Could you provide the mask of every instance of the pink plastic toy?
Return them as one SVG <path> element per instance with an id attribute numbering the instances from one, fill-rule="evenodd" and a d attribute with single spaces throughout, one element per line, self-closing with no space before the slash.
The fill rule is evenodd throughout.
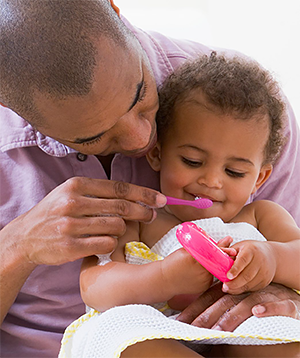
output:
<path id="1" fill-rule="evenodd" d="M 217 246 L 216 242 L 203 230 L 193 223 L 189 222 L 184 223 L 180 224 L 176 232 L 177 238 L 184 248 L 205 268 L 217 278 L 221 281 L 224 282 L 230 281 L 228 280 L 227 275 L 228 270 L 232 267 L 234 260 Z"/>
<path id="2" fill-rule="evenodd" d="M 210 199 L 204 198 L 197 198 L 194 200 L 186 200 L 175 198 L 168 196 L 166 196 L 167 200 L 167 205 L 186 205 L 195 207 L 199 209 L 205 209 L 210 207 L 214 204 L 213 203 Z"/>

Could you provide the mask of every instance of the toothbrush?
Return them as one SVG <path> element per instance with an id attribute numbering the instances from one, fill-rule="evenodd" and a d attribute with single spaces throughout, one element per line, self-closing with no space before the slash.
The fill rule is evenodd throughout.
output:
<path id="1" fill-rule="evenodd" d="M 194 200 L 186 200 L 175 198 L 168 196 L 166 196 L 167 200 L 167 205 L 186 205 L 195 207 L 199 209 L 205 209 L 211 207 L 213 203 L 210 199 L 202 198 L 197 198 Z"/>

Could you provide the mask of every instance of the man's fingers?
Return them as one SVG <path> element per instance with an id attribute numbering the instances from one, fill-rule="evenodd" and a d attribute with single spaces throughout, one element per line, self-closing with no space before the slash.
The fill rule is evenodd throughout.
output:
<path id="1" fill-rule="evenodd" d="M 80 213 L 87 216 L 104 216 L 106 215 L 119 216 L 127 220 L 135 220 L 139 221 L 148 222 L 152 220 L 154 213 L 153 209 L 136 203 L 125 200 L 119 199 L 109 199 L 87 198 L 81 197 L 81 199 L 84 203 L 83 207 L 83 211 Z"/>
<path id="2" fill-rule="evenodd" d="M 165 196 L 154 190 L 127 183 L 112 181 L 79 177 L 75 177 L 68 180 L 56 189 L 59 193 L 59 199 L 56 203 L 60 216 L 71 216 L 75 217 L 90 216 L 103 216 L 108 215 L 115 216 L 119 216 L 127 220 L 135 220 L 145 222 L 151 222 L 155 216 L 154 208 L 163 207 L 166 202 Z"/>
<path id="3" fill-rule="evenodd" d="M 268 302 L 260 305 L 257 305 L 252 308 L 252 312 L 254 316 L 259 317 L 263 317 L 274 316 L 278 315 L 291 317 L 296 319 L 300 319 L 300 313 L 295 302 L 289 299 L 277 301 L 272 302 Z"/>
<path id="4" fill-rule="evenodd" d="M 166 199 L 164 195 L 154 190 L 136 185 L 118 181 L 107 180 L 86 178 L 84 177 L 73 177 L 65 182 L 64 185 L 65 190 L 72 192 L 76 192 L 81 195 L 102 198 L 108 198 L 125 199 L 129 201 L 143 203 L 143 204 L 153 208 L 162 207 L 166 204 Z"/>
<path id="5" fill-rule="evenodd" d="M 96 237 L 76 238 L 72 237 L 62 240 L 56 240 L 55 244 L 50 247 L 48 251 L 43 250 L 43 255 L 41 261 L 39 252 L 31 254 L 29 257 L 30 261 L 36 264 L 57 265 L 63 264 L 69 261 L 74 261 L 81 258 L 97 254 L 106 254 L 112 252 L 116 248 L 117 244 L 117 239 L 113 237 L 109 236 L 98 236 Z"/>
<path id="6" fill-rule="evenodd" d="M 251 307 L 252 309 L 252 300 L 248 300 L 247 294 L 243 295 L 235 296 L 231 296 L 235 304 L 227 308 L 223 315 L 218 318 L 215 324 L 210 328 L 214 329 L 233 332 L 232 331 L 235 329 L 243 322 L 251 316 L 252 316 Z M 228 297 L 227 295 L 223 297 Z"/>
<path id="7" fill-rule="evenodd" d="M 246 297 L 245 295 L 234 296 L 232 295 L 226 295 L 222 297 L 205 311 L 205 312 L 196 318 L 192 323 L 194 325 L 200 327 L 209 328 L 213 328 L 220 325 L 225 320 L 225 326 L 228 326 L 228 323 L 226 323 L 228 311 L 229 313 L 233 307 L 236 307 L 242 299 Z M 229 320 L 233 318 L 236 320 L 234 311 L 229 318 Z M 222 330 L 222 327 L 217 329 Z"/>
<path id="8" fill-rule="evenodd" d="M 223 295 L 220 291 L 220 284 L 213 286 L 213 290 L 210 289 L 202 295 L 192 304 L 179 315 L 179 320 L 187 323 L 191 323 L 197 326 L 227 331 L 232 331 L 248 318 L 254 314 L 261 317 L 265 316 L 282 315 L 288 316 L 300 319 L 299 315 L 300 307 L 300 297 L 296 292 L 281 285 L 276 284 L 272 284 L 259 291 L 248 294 L 236 295 Z"/>
<path id="9" fill-rule="evenodd" d="M 71 233 L 72 236 L 76 238 L 77 237 L 101 236 L 106 235 L 120 237 L 125 233 L 126 229 L 126 224 L 124 220 L 120 217 L 114 216 L 100 216 L 98 217 L 93 217 L 71 218 L 65 218 L 66 223 L 64 229 L 60 228 L 61 230 L 61 234 L 66 234 Z"/>
<path id="10" fill-rule="evenodd" d="M 117 239 L 109 236 L 98 236 L 96 237 L 92 237 L 75 239 L 76 241 L 74 246 L 74 250 L 75 250 L 74 254 L 78 253 L 79 257 L 85 257 L 94 255 L 99 254 L 106 254 L 110 252 L 114 251 L 117 245 Z"/>
<path id="11" fill-rule="evenodd" d="M 201 295 L 200 294 L 199 298 L 189 305 L 185 310 L 181 312 L 177 318 L 177 320 L 187 323 L 191 324 L 196 318 L 208 308 L 221 298 L 224 294 L 221 290 L 221 285 L 222 284 L 218 283 Z M 203 315 L 202 317 L 204 321 L 205 320 L 205 316 Z"/>

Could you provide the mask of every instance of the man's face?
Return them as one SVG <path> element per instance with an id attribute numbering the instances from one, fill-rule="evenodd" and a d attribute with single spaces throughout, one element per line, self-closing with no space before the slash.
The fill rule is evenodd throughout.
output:
<path id="1" fill-rule="evenodd" d="M 107 39 L 102 39 L 97 46 L 99 53 L 97 60 L 99 64 L 94 71 L 94 81 L 89 95 L 69 97 L 63 100 L 56 100 L 40 93 L 35 94 L 36 107 L 46 122 L 35 127 L 43 134 L 51 137 L 68 146 L 85 154 L 106 155 L 120 153 L 131 156 L 140 156 L 146 153 L 156 140 L 156 131 L 155 116 L 158 109 L 158 98 L 155 80 L 147 57 L 138 42 L 132 39 L 126 50 Z"/>

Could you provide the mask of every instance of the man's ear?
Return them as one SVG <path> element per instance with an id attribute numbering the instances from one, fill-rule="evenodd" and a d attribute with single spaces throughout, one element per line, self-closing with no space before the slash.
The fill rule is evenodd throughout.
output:
<path id="1" fill-rule="evenodd" d="M 152 168 L 152 169 L 156 171 L 160 171 L 161 165 L 161 147 L 159 143 L 157 142 L 155 146 L 146 154 L 146 159 L 147 157 L 148 162 Z"/>
<path id="2" fill-rule="evenodd" d="M 256 192 L 267 180 L 270 176 L 272 172 L 273 168 L 272 164 L 268 163 L 268 164 L 263 165 L 261 169 L 255 184 L 251 193 L 252 194 Z"/>
<path id="3" fill-rule="evenodd" d="M 120 17 L 120 9 L 115 5 L 113 0 L 109 0 L 112 7 L 119 17 Z"/>

